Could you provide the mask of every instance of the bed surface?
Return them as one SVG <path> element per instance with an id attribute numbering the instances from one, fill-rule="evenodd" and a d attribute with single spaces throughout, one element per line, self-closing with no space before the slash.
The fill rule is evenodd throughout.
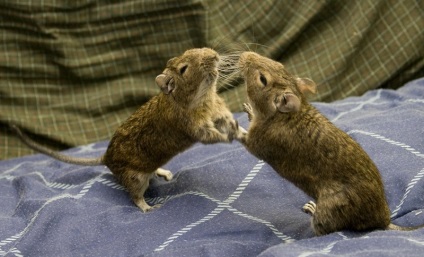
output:
<path id="1" fill-rule="evenodd" d="M 173 159 L 164 167 L 173 171 L 174 179 L 168 183 L 158 178 L 153 180 L 146 196 L 149 203 L 163 203 L 161 208 L 144 214 L 131 202 L 125 190 L 116 183 L 112 175 L 104 166 L 84 167 L 62 163 L 42 155 L 27 156 L 0 162 L 0 255 L 15 256 L 322 256 L 326 255 L 347 256 L 422 256 L 424 249 L 424 228 L 409 232 L 387 231 L 358 232 L 343 231 L 319 237 L 314 236 L 310 227 L 310 216 L 301 211 L 302 206 L 310 199 L 298 189 L 277 175 L 269 166 L 248 153 L 238 142 L 230 144 L 196 145 Z M 377 165 L 382 175 L 394 224 L 402 225 L 419 225 L 424 223 L 424 78 L 410 82 L 396 91 L 383 89 L 370 91 L 361 97 L 354 97 L 331 103 L 313 103 L 321 112 L 361 144 Z M 65 153 L 76 156 L 100 156 L 105 150 L 108 142 L 101 142 L 71 149 Z M 247 115 L 239 113 L 235 115 L 243 127 L 248 128 Z"/>

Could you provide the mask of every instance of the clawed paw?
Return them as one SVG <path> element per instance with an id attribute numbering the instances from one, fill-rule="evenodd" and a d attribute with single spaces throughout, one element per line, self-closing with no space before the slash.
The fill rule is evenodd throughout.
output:
<path id="1" fill-rule="evenodd" d="M 243 107 L 244 111 L 248 114 L 248 120 L 251 121 L 252 121 L 253 115 L 253 110 L 252 106 L 248 103 L 243 103 Z"/>
<path id="2" fill-rule="evenodd" d="M 311 201 L 310 201 L 304 205 L 302 209 L 304 212 L 309 214 L 312 215 L 314 214 L 316 210 L 316 206 L 315 202 Z"/>
<path id="3" fill-rule="evenodd" d="M 158 177 L 162 177 L 167 181 L 171 181 L 173 177 L 173 173 L 172 175 L 171 171 L 160 168 L 156 170 L 155 173 Z"/>

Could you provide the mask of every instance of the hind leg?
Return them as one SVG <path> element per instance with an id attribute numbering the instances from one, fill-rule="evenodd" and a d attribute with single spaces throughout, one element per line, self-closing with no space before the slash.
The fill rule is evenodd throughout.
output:
<path id="1" fill-rule="evenodd" d="M 137 206 L 144 212 L 150 211 L 153 209 L 159 208 L 162 204 L 157 204 L 153 206 L 148 205 L 145 201 L 144 194 L 145 192 L 148 188 L 150 180 L 153 176 L 152 174 L 141 174 L 143 175 L 139 175 L 140 189 L 139 193 L 135 196 L 134 201 Z M 171 172 L 171 171 L 160 168 L 158 168 L 154 173 L 155 175 L 159 177 L 163 177 L 166 181 L 168 181 L 172 180 L 173 176 Z"/>
<path id="2" fill-rule="evenodd" d="M 310 214 L 312 217 L 311 222 L 311 226 L 314 232 L 317 236 L 324 235 L 329 233 L 333 231 L 329 231 L 332 226 L 325 217 L 323 221 L 323 215 L 319 212 L 318 211 L 317 205 L 312 201 L 307 202 L 302 208 L 302 210 L 306 213 Z"/>
<path id="3" fill-rule="evenodd" d="M 317 206 L 315 202 L 311 201 L 307 202 L 302 208 L 302 210 L 306 213 L 310 214 L 312 217 L 311 222 L 311 226 L 313 230 L 316 235 L 321 235 L 325 234 L 325 230 L 324 232 L 323 229 L 319 228 L 322 227 L 315 224 L 317 223 L 315 214 L 317 209 Z"/>
<path id="4" fill-rule="evenodd" d="M 133 201 L 143 212 L 147 212 L 156 207 L 157 206 L 153 206 L 148 205 L 145 201 L 144 194 L 147 189 L 148 189 L 150 180 L 154 175 L 154 173 L 148 173 L 131 170 L 127 170 L 124 177 L 123 177 L 121 182 L 129 192 L 130 196 Z"/>
<path id="5" fill-rule="evenodd" d="M 161 177 L 168 181 L 172 180 L 173 177 L 171 171 L 160 168 L 155 171 L 156 172 L 149 173 L 131 170 L 126 170 L 125 175 L 121 177 L 121 182 L 129 192 L 130 196 L 133 201 L 143 212 L 147 212 L 153 209 L 162 206 L 159 204 L 152 206 L 146 203 L 144 195 L 149 186 L 150 181 L 154 175 Z"/>
<path id="6" fill-rule="evenodd" d="M 333 196 L 333 197 L 325 199 L 321 199 L 317 204 L 311 201 L 303 206 L 303 211 L 312 215 L 311 225 L 314 232 L 317 236 L 324 235 L 334 232 L 339 231 L 346 229 L 350 221 L 345 215 L 349 211 L 347 207 L 347 202 L 337 198 Z"/>
<path id="7" fill-rule="evenodd" d="M 156 207 L 148 205 L 145 201 L 144 195 L 149 186 L 150 180 L 152 178 L 152 174 L 139 174 L 137 177 L 137 183 L 138 183 L 137 187 L 136 192 L 134 192 L 130 193 L 132 198 L 134 202 L 143 212 L 147 212 L 151 210 Z"/>

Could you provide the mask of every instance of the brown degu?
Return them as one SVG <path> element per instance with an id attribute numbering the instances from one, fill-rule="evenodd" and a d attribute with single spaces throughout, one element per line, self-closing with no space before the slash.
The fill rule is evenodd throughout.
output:
<path id="1" fill-rule="evenodd" d="M 208 48 L 187 50 L 183 55 L 169 60 L 163 73 L 157 76 L 155 80 L 161 92 L 143 105 L 124 122 L 116 131 L 111 139 L 104 155 L 98 158 L 86 159 L 67 156 L 42 146 L 28 138 L 17 126 L 11 126 L 26 144 L 38 151 L 64 162 L 81 165 L 106 165 L 114 175 L 119 183 L 125 187 L 134 203 L 144 212 L 148 211 L 157 206 L 150 206 L 145 202 L 144 194 L 149 185 L 149 180 L 155 175 L 163 177 L 168 181 L 172 179 L 172 173 L 160 167 L 165 164 L 173 157 L 198 142 L 209 144 L 220 142 L 230 142 L 234 139 L 242 138 L 245 132 L 237 123 L 223 101 L 216 93 L 216 86 L 219 73 L 218 69 L 220 62 L 224 62 L 216 51 Z"/>
<path id="2" fill-rule="evenodd" d="M 294 77 L 279 63 L 253 52 L 244 52 L 240 56 L 238 64 L 241 74 L 245 81 L 249 103 L 244 106 L 251 122 L 246 136 L 242 141 L 249 152 L 268 163 L 277 173 L 298 187 L 315 200 L 308 203 L 303 207 L 304 211 L 312 215 L 312 228 L 316 235 L 322 235 L 341 230 L 353 230 L 360 231 L 376 229 L 385 229 L 408 230 L 414 228 L 405 228 L 391 224 L 390 213 L 385 196 L 384 188 L 380 174 L 376 166 L 361 146 L 348 135 L 334 125 L 306 100 L 306 94 L 316 93 L 316 85 L 312 80 Z"/>

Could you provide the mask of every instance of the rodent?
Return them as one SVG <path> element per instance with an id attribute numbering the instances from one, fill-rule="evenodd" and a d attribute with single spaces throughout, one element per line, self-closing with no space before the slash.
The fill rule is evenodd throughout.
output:
<path id="1" fill-rule="evenodd" d="M 250 121 L 247 135 L 241 140 L 249 152 L 268 163 L 278 174 L 295 185 L 317 201 L 306 203 L 302 210 L 312 215 L 312 227 L 315 235 L 325 235 L 336 231 L 347 230 L 363 231 L 377 229 L 411 230 L 424 226 L 412 227 L 402 227 L 392 224 L 390 218 L 390 213 L 381 176 L 376 166 L 361 146 L 348 135 L 334 125 L 306 100 L 306 95 L 316 92 L 316 84 L 310 79 L 297 78 L 291 75 L 282 64 L 253 52 L 245 52 L 240 55 L 238 63 L 239 71 L 244 79 L 248 97 L 248 103 L 244 105 Z"/>
<path id="2" fill-rule="evenodd" d="M 156 77 L 155 82 L 162 91 L 143 105 L 122 124 L 117 129 L 110 141 L 105 154 L 98 158 L 88 159 L 70 157 L 42 146 L 28 138 L 16 125 L 11 127 L 27 145 L 36 150 L 64 162 L 81 165 L 105 165 L 109 168 L 116 178 L 128 191 L 131 198 L 138 207 L 144 212 L 148 211 L 157 206 L 150 206 L 145 202 L 144 194 L 149 185 L 149 180 L 155 175 L 163 177 L 168 181 L 172 179 L 172 173 L 167 170 L 160 168 L 173 157 L 198 142 L 208 144 L 220 142 L 230 142 L 234 139 L 241 138 L 246 131 L 240 127 L 223 101 L 216 92 L 216 85 L 219 74 L 220 55 L 214 50 L 209 48 L 196 48 L 185 51 L 181 56 L 170 59 L 162 73 Z"/>

